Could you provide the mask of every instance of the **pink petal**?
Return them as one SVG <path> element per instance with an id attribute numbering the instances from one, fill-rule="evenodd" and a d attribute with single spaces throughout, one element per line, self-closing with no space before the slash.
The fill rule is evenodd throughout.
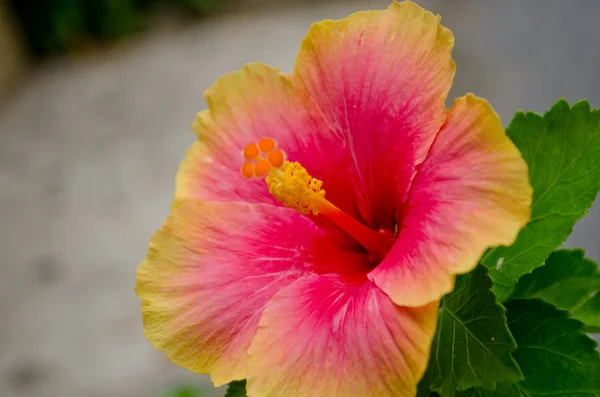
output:
<path id="1" fill-rule="evenodd" d="M 142 302 L 142 307 L 146 336 L 156 348 L 163 351 L 171 361 L 192 371 L 211 374 L 214 383 L 218 385 L 247 377 L 246 352 L 254 335 L 263 309 L 274 294 L 306 272 L 356 271 L 365 264 L 359 256 L 341 251 L 323 231 L 318 228 L 307 218 L 290 209 L 273 207 L 269 205 L 213 202 L 195 202 L 187 201 L 174 211 L 162 227 L 152 238 L 148 255 L 138 269 L 136 291 Z"/>
<path id="2" fill-rule="evenodd" d="M 445 119 L 445 101 L 456 69 L 450 55 L 455 39 L 450 31 L 439 24 L 439 18 L 411 2 L 392 3 L 388 10 L 359 12 L 339 21 L 325 21 L 314 24 L 303 42 L 296 64 L 295 72 L 305 86 L 311 98 L 323 114 L 339 142 L 336 150 L 345 150 L 349 155 L 328 170 L 318 170 L 327 174 L 312 175 L 324 181 L 324 188 L 328 189 L 334 177 L 347 179 L 353 187 L 345 193 L 355 196 L 360 215 L 372 228 L 393 230 L 398 206 L 404 201 L 417 164 L 422 162 L 437 132 Z"/>
<path id="3" fill-rule="evenodd" d="M 399 236 L 392 250 L 383 262 L 368 275 L 374 281 L 399 305 L 418 306 L 438 299 L 453 289 L 454 274 L 467 272 L 475 267 L 481 255 L 490 246 L 512 244 L 520 229 L 529 221 L 532 190 L 528 180 L 528 169 L 518 150 L 506 135 L 497 115 L 485 100 L 469 95 L 456 100 L 425 161 L 420 167 L 412 185 L 409 199 L 403 210 Z"/>
<path id="4" fill-rule="evenodd" d="M 310 275 L 301 278 L 279 292 L 267 306 L 249 352 L 247 395 L 254 397 L 351 397 L 384 396 L 414 397 L 417 385 L 426 367 L 436 322 L 437 302 L 418 308 L 397 307 L 377 286 L 362 277 L 351 279 L 336 275 Z"/>

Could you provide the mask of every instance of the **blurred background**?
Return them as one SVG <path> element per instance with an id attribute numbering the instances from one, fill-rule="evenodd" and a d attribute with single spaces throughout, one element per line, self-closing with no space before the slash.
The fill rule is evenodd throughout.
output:
<path id="1" fill-rule="evenodd" d="M 221 74 L 240 68 L 245 62 L 260 61 L 291 71 L 300 42 L 312 22 L 327 18 L 341 18 L 360 9 L 385 8 L 390 0 L 171 0 L 0 0 L 0 397 L 79 397 L 223 396 L 223 390 L 212 389 L 207 378 L 188 373 L 170 363 L 144 340 L 138 301 L 133 292 L 136 266 L 145 254 L 149 237 L 168 213 L 177 166 L 194 137 L 190 127 L 196 112 L 206 106 L 202 94 Z M 561 96 L 571 102 L 587 97 L 593 107 L 600 107 L 599 2 L 590 0 L 437 0 L 418 3 L 443 16 L 443 23 L 455 32 L 457 73 L 450 99 L 470 91 L 489 99 L 506 124 L 517 109 L 545 111 Z M 600 260 L 600 205 L 596 205 L 589 216 L 579 223 L 567 245 L 584 247 L 591 258 Z M 200 395 L 190 390 L 175 391 L 181 384 L 200 388 Z"/>

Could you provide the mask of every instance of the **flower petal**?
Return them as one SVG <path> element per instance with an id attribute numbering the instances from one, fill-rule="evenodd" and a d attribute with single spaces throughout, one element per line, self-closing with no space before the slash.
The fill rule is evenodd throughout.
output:
<path id="1" fill-rule="evenodd" d="M 148 255 L 138 269 L 136 291 L 141 300 L 146 336 L 156 348 L 163 351 L 171 361 L 194 372 L 210 373 L 216 386 L 246 376 L 246 354 L 265 305 L 277 291 L 308 271 L 324 272 L 337 270 L 330 267 L 337 264 L 352 272 L 352 266 L 362 266 L 364 262 L 350 253 L 342 252 L 323 231 L 315 226 L 312 221 L 290 209 L 273 207 L 269 205 L 213 202 L 195 202 L 187 201 L 175 210 L 152 239 Z"/>
<path id="2" fill-rule="evenodd" d="M 282 290 L 274 297 L 265 310 L 248 355 L 248 395 L 254 397 L 345 397 L 386 396 L 413 397 L 427 364 L 430 346 L 435 330 L 437 302 L 418 308 L 398 307 L 376 286 L 363 277 L 351 279 L 335 275 L 310 275 L 301 278 Z"/>
<path id="3" fill-rule="evenodd" d="M 445 119 L 445 101 L 456 69 L 450 55 L 455 39 L 450 31 L 439 24 L 440 18 L 409 1 L 392 4 L 387 10 L 359 12 L 339 21 L 325 21 L 314 24 L 303 42 L 296 64 L 295 73 L 300 78 L 313 102 L 317 105 L 345 150 L 349 152 L 348 162 L 335 164 L 338 175 L 352 181 L 362 219 L 375 229 L 382 228 L 393 229 L 396 209 L 404 201 L 417 164 L 422 162 L 437 132 Z M 313 175 L 324 181 L 324 188 L 328 188 L 329 180 L 321 175 Z"/>
<path id="4" fill-rule="evenodd" d="M 527 166 L 518 150 L 507 136 L 497 115 L 485 100 L 469 95 L 456 100 L 425 161 L 420 167 L 412 185 L 409 199 L 404 208 L 397 241 L 385 260 L 368 275 L 399 305 L 418 306 L 437 299 L 452 290 L 455 274 L 468 272 L 476 266 L 478 260 L 488 247 L 511 244 L 530 217 L 532 189 L 529 183 Z"/>

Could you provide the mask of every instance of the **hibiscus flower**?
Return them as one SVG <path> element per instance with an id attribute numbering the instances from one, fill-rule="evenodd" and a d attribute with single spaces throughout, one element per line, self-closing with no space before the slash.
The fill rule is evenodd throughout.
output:
<path id="1" fill-rule="evenodd" d="M 205 92 L 209 108 L 198 114 L 193 126 L 199 138 L 189 149 L 179 169 L 173 211 L 151 241 L 147 257 L 138 267 L 136 291 L 141 300 L 146 337 L 173 362 L 194 372 L 210 374 L 215 386 L 246 378 L 249 397 L 315 397 L 413 396 L 427 365 L 440 297 L 452 290 L 456 275 L 472 270 L 487 247 L 512 243 L 521 227 L 529 220 L 532 193 L 525 162 L 506 134 L 496 114 L 487 102 L 470 94 L 457 99 L 448 111 L 444 105 L 456 69 L 451 57 L 454 38 L 435 15 L 408 1 L 381 11 L 358 12 L 343 20 L 314 23 L 302 44 L 292 75 L 261 64 L 246 65 L 242 70 L 225 75 Z"/>

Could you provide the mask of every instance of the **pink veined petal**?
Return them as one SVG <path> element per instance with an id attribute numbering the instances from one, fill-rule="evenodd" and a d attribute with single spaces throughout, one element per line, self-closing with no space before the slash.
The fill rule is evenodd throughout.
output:
<path id="1" fill-rule="evenodd" d="M 359 256 L 340 250 L 323 231 L 319 229 L 307 218 L 290 209 L 261 204 L 186 201 L 173 212 L 162 227 L 152 238 L 147 258 L 138 266 L 136 292 L 141 301 L 146 336 L 155 347 L 164 352 L 171 361 L 194 372 L 211 374 L 214 384 L 219 385 L 247 376 L 246 354 L 256 330 L 263 309 L 275 293 L 305 273 L 339 271 L 335 266 L 344 267 L 347 272 L 364 265 Z"/>
<path id="2" fill-rule="evenodd" d="M 339 21 L 325 21 L 314 24 L 304 40 L 296 62 L 295 72 L 306 88 L 308 94 L 323 114 L 336 137 L 348 155 L 331 170 L 319 170 L 326 174 L 312 175 L 324 181 L 324 186 L 327 190 L 333 177 L 329 172 L 350 180 L 351 189 L 345 193 L 354 195 L 360 217 L 374 229 L 394 230 L 397 208 L 404 201 L 417 164 L 421 163 L 445 118 L 445 101 L 456 69 L 450 55 L 455 39 L 450 31 L 439 24 L 439 18 L 413 2 L 393 3 L 387 10 L 359 12 Z"/>
<path id="3" fill-rule="evenodd" d="M 414 397 L 417 385 L 428 363 L 430 346 L 435 330 L 437 302 L 418 308 L 397 307 L 377 286 L 362 277 L 348 278 L 338 275 L 306 275 L 279 292 L 270 302 L 264 312 L 256 335 L 249 350 L 247 392 L 250 397 L 351 397 L 384 396 Z"/>
<path id="4" fill-rule="evenodd" d="M 408 201 L 404 207 L 397 241 L 385 260 L 368 275 L 399 305 L 418 306 L 436 300 L 453 289 L 455 274 L 468 272 L 476 266 L 479 259 L 488 247 L 512 244 L 520 229 L 529 221 L 532 192 L 528 177 L 528 169 L 518 150 L 506 135 L 497 115 L 485 100 L 469 95 L 456 100 L 426 159 L 414 180 Z"/>

